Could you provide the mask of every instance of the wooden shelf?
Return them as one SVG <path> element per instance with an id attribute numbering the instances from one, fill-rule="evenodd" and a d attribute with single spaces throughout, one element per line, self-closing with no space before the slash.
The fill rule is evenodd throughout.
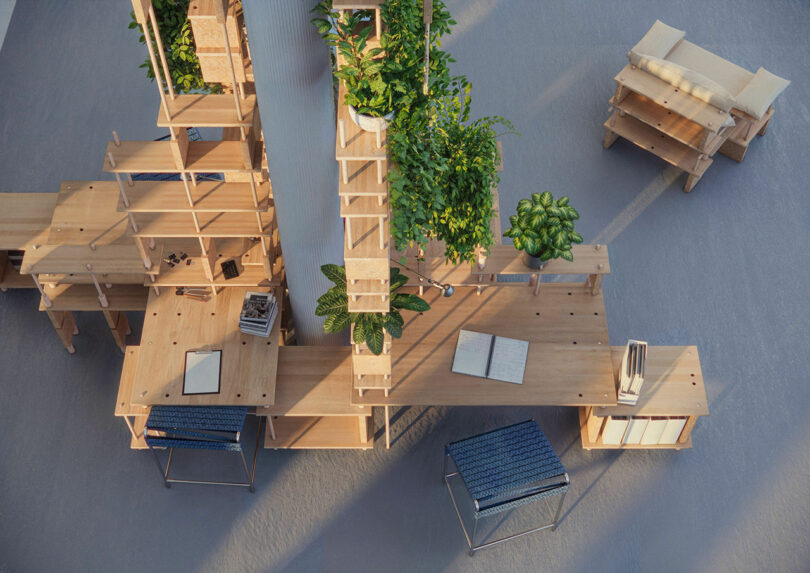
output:
<path id="1" fill-rule="evenodd" d="M 148 289 L 141 285 L 118 284 L 108 289 L 104 289 L 109 306 L 102 308 L 94 285 L 74 284 L 63 284 L 52 287 L 47 285 L 43 285 L 45 291 L 52 303 L 51 307 L 47 307 L 40 301 L 39 310 L 64 311 L 140 311 L 145 310 L 148 297 Z"/>
<path id="2" fill-rule="evenodd" d="M 0 193 L 0 250 L 23 250 L 34 244 L 43 244 L 47 242 L 47 236 L 57 199 L 57 193 Z"/>
<path id="3" fill-rule="evenodd" d="M 712 162 L 711 158 L 700 159 L 701 153 L 677 141 L 636 119 L 628 115 L 622 117 L 616 112 L 603 124 L 606 129 L 620 136 L 634 144 L 648 151 L 684 171 L 700 177 Z"/>
<path id="4" fill-rule="evenodd" d="M 682 91 L 670 84 L 646 72 L 628 64 L 614 78 L 617 84 L 625 86 L 630 90 L 643 95 L 657 104 L 695 123 L 712 132 L 717 132 L 729 121 L 730 114 Z"/>
<path id="5" fill-rule="evenodd" d="M 379 390 L 390 389 L 392 385 L 392 378 L 384 375 L 372 375 L 364 374 L 361 378 L 353 377 L 353 387 L 357 390 Z"/>
<path id="6" fill-rule="evenodd" d="M 356 218 L 369 217 L 374 218 L 387 217 L 389 208 L 387 197 L 383 198 L 381 205 L 377 197 L 359 196 L 350 199 L 347 206 L 344 199 L 341 200 L 340 211 L 340 216 L 344 218 Z"/>
<path id="7" fill-rule="evenodd" d="M 15 268 L 10 260 L 6 259 L 4 263 L 4 269 L 2 273 L 0 273 L 0 288 L 5 289 L 32 288 L 37 288 L 31 276 L 22 274 Z"/>
<path id="8" fill-rule="evenodd" d="M 369 406 L 359 407 L 351 405 L 349 400 L 351 391 L 351 347 L 347 346 L 324 347 L 292 346 L 280 346 L 279 350 L 275 400 L 273 406 L 256 408 L 256 414 L 266 416 L 370 416 L 372 412 Z"/>
<path id="9" fill-rule="evenodd" d="M 361 163 L 353 162 L 348 164 L 347 168 L 348 174 L 348 183 L 344 183 L 342 177 L 339 178 L 339 196 L 344 197 L 388 197 L 387 181 L 383 178 L 383 183 L 379 183 L 377 177 L 377 167 L 375 162 L 369 162 Z"/>
<path id="10" fill-rule="evenodd" d="M 106 274 L 155 274 L 156 264 L 150 269 L 146 269 L 140 257 L 134 244 L 128 245 L 111 245 L 99 246 L 94 250 L 87 246 L 79 245 L 44 245 L 37 249 L 30 249 L 25 252 L 21 268 L 21 274 L 87 274 L 91 272 L 97 275 Z M 153 258 L 153 263 L 161 258 L 161 254 L 158 250 Z M 86 268 L 88 264 L 92 266 L 92 270 Z"/>
<path id="11" fill-rule="evenodd" d="M 352 296 L 349 297 L 348 304 L 348 311 L 352 313 L 359 312 L 382 312 L 386 313 L 390 311 L 390 296 L 386 294 L 384 299 L 381 295 L 356 295 L 357 300 L 353 300 Z"/>
<path id="12" fill-rule="evenodd" d="M 126 346 L 124 354 L 124 358 L 115 407 L 114 415 L 118 417 L 131 416 L 144 417 L 148 416 L 150 409 L 148 406 L 138 405 L 132 403 L 131 398 L 136 369 L 138 361 L 140 348 L 139 346 Z"/>
<path id="13" fill-rule="evenodd" d="M 380 227 L 378 218 L 359 218 L 351 222 L 353 246 L 350 250 L 348 243 L 348 236 L 346 236 L 344 247 L 344 258 L 351 259 L 389 259 L 389 253 L 388 246 L 390 242 L 389 223 L 387 219 L 384 221 L 382 233 L 385 240 L 384 247 L 380 248 Z M 386 273 L 382 275 L 387 278 L 390 274 Z"/>
<path id="14" fill-rule="evenodd" d="M 243 118 L 238 120 L 233 94 L 178 94 L 173 100 L 167 96 L 166 101 L 172 120 L 167 122 L 164 105 L 161 103 L 156 124 L 160 127 L 236 127 L 243 126 L 248 127 L 252 125 L 256 108 L 256 95 L 248 95 L 243 99 L 239 99 Z"/>
<path id="15" fill-rule="evenodd" d="M 159 237 L 172 238 L 195 237 L 248 237 L 269 236 L 271 231 L 271 224 L 274 213 L 270 211 L 261 214 L 263 230 L 259 232 L 257 219 L 255 213 L 198 213 L 198 219 L 200 226 L 200 232 L 196 230 L 192 215 L 188 213 L 139 213 L 135 218 L 139 231 L 131 234 L 136 237 Z"/>
<path id="16" fill-rule="evenodd" d="M 117 173 L 177 173 L 182 171 L 196 173 L 250 172 L 261 169 L 245 165 L 242 153 L 242 143 L 238 141 L 202 141 L 190 142 L 185 167 L 181 170 L 176 165 L 172 150 L 172 141 L 122 141 L 119 147 L 113 142 L 108 143 L 103 165 L 103 171 Z M 257 141 L 253 150 L 253 165 L 260 165 L 264 142 Z M 114 156 L 116 166 L 112 167 L 109 161 L 109 152 Z"/>
<path id="17" fill-rule="evenodd" d="M 630 92 L 619 103 L 613 98 L 610 102 L 613 106 L 652 127 L 667 134 L 674 139 L 698 151 L 705 131 L 702 126 L 659 105 L 650 99 L 640 94 Z"/>
<path id="18" fill-rule="evenodd" d="M 336 129 L 336 161 L 370 161 L 383 160 L 387 159 L 386 142 L 386 132 L 382 131 L 382 147 L 377 147 L 375 133 L 367 132 L 360 129 L 350 118 L 348 108 L 344 103 L 346 89 L 341 81 L 339 93 L 337 117 L 339 126 L 341 119 L 345 126 L 346 148 L 340 146 L 340 128 Z"/>
<path id="19" fill-rule="evenodd" d="M 276 435 L 276 440 L 271 440 L 269 425 L 266 425 L 264 447 L 270 449 L 373 449 L 373 418 L 369 417 L 366 441 L 360 439 L 360 426 L 357 418 L 344 416 L 322 417 L 308 417 L 286 416 L 272 419 Z"/>
<path id="20" fill-rule="evenodd" d="M 130 449 L 135 450 L 148 450 L 149 448 L 146 443 L 144 435 L 145 431 L 145 426 L 148 416 L 136 416 L 133 424 L 136 435 L 131 437 L 130 445 Z"/>
<path id="21" fill-rule="evenodd" d="M 370 10 L 379 9 L 384 0 L 333 0 L 332 7 L 335 10 L 346 10 L 351 9 Z"/>
<path id="22" fill-rule="evenodd" d="M 83 285 L 94 284 L 91 276 L 86 273 L 43 273 L 38 275 L 41 284 L 68 285 Z M 107 283 L 117 285 L 143 285 L 147 275 L 145 272 L 134 274 L 112 274 L 100 273 L 96 275 L 97 280 L 103 284 Z"/>
<path id="23" fill-rule="evenodd" d="M 132 240 L 127 234 L 129 222 L 126 214 L 117 212 L 119 189 L 115 181 L 62 181 L 49 231 L 47 243 L 67 245 L 122 245 L 133 246 Z"/>
<path id="24" fill-rule="evenodd" d="M 354 284 L 347 280 L 347 295 L 374 295 L 378 296 L 384 294 L 390 294 L 390 284 L 388 279 L 383 284 L 378 280 L 359 280 Z"/>
<path id="25" fill-rule="evenodd" d="M 192 261 L 191 265 L 187 265 L 185 261 L 170 268 L 165 261 L 161 261 L 160 271 L 154 282 L 144 282 L 145 286 L 173 287 L 180 286 L 209 286 L 213 283 L 206 277 L 201 257 L 189 257 Z M 279 273 L 274 270 L 274 280 L 269 282 L 261 265 L 244 266 L 239 276 L 232 279 L 225 279 L 218 260 L 215 266 L 215 274 L 213 284 L 217 286 L 240 287 L 273 286 L 280 284 Z M 280 267 L 277 260 L 276 269 Z M 222 260 L 226 260 L 223 256 Z"/>
<path id="26" fill-rule="evenodd" d="M 185 186 L 182 181 L 151 182 L 147 181 L 138 181 L 131 187 L 124 187 L 130 204 L 127 208 L 119 195 L 117 207 L 118 211 L 135 213 L 146 212 L 154 213 L 167 212 L 224 212 L 228 213 L 266 211 L 272 203 L 270 196 L 270 182 L 257 183 L 257 193 L 259 201 L 259 208 L 254 207 L 252 191 L 249 183 L 236 183 L 220 181 L 199 181 L 196 186 L 189 184 L 195 207 L 189 205 Z"/>
<path id="27" fill-rule="evenodd" d="M 673 450 L 690 449 L 692 445 L 691 435 L 684 443 L 664 444 L 604 444 L 602 441 L 601 432 L 596 441 L 591 441 L 588 434 L 586 413 L 587 407 L 579 407 L 579 420 L 581 432 L 582 447 L 587 450 L 594 449 L 627 450 Z"/>

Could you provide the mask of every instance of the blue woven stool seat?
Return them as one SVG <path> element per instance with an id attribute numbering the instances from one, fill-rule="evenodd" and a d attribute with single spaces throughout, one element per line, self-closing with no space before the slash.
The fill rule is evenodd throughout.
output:
<path id="1" fill-rule="evenodd" d="M 529 420 L 450 443 L 445 448 L 445 479 L 468 542 L 471 552 L 487 546 L 548 527 L 555 529 L 569 481 L 565 468 L 535 421 Z M 473 500 L 473 515 L 476 521 L 480 518 L 514 509 L 520 506 L 554 496 L 562 495 L 554 520 L 550 523 L 532 530 L 480 545 L 475 546 L 475 528 L 470 536 L 466 529 L 448 478 L 459 475 Z M 447 458 L 455 464 L 457 472 L 447 474 Z"/>
<path id="2" fill-rule="evenodd" d="M 153 406 L 146 423 L 144 435 L 146 443 L 153 452 L 166 486 L 173 482 L 192 483 L 211 483 L 223 485 L 246 485 L 253 491 L 253 472 L 249 473 L 244 457 L 242 444 L 240 440 L 247 414 L 247 407 L 205 407 L 183 406 Z M 169 475 L 174 449 L 208 450 L 235 452 L 240 454 L 244 471 L 248 478 L 247 482 L 215 482 L 170 478 Z M 169 461 L 164 471 L 154 448 L 165 448 L 170 450 Z M 260 423 L 253 463 L 254 471 L 262 424 Z"/>

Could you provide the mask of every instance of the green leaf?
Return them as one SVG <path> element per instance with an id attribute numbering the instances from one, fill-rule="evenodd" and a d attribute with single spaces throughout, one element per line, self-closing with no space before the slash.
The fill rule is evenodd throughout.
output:
<path id="1" fill-rule="evenodd" d="M 547 191 L 542 193 L 539 197 L 538 202 L 546 208 L 551 207 L 553 200 L 552 194 Z"/>
<path id="2" fill-rule="evenodd" d="M 333 264 L 325 264 L 320 267 L 323 274 L 336 285 L 346 287 L 346 276 L 344 267 Z"/>
<path id="3" fill-rule="evenodd" d="M 382 354 L 384 338 L 382 321 L 381 321 L 366 325 L 365 341 L 369 349 L 373 354 L 378 355 Z"/>
<path id="4" fill-rule="evenodd" d="M 345 330 L 351 323 L 349 312 L 342 312 L 329 315 L 324 322 L 324 331 L 328 333 L 336 333 Z"/>
<path id="5" fill-rule="evenodd" d="M 409 310 L 417 312 L 423 312 L 430 309 L 430 305 L 425 301 L 416 295 L 410 294 L 397 293 L 391 297 L 391 305 L 393 308 Z"/>
<path id="6" fill-rule="evenodd" d="M 325 316 L 331 314 L 342 312 L 348 312 L 348 296 L 344 293 L 336 292 L 330 289 L 330 290 L 319 298 L 317 307 L 315 312 L 316 316 Z"/>

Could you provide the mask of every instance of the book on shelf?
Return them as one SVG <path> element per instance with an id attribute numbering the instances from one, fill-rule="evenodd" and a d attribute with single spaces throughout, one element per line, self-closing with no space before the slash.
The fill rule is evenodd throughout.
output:
<path id="1" fill-rule="evenodd" d="M 522 385 L 528 353 L 529 341 L 515 339 L 461 329 L 459 335 L 452 368 L 452 372 L 473 376 L 518 384 Z"/>
<path id="2" fill-rule="evenodd" d="M 633 416 L 629 421 L 627 430 L 624 436 L 622 444 L 639 444 L 649 421 L 649 417 L 637 416 Z"/>
<path id="3" fill-rule="evenodd" d="M 676 416 L 674 417 L 669 417 L 659 440 L 659 444 L 675 444 L 680 436 L 686 422 L 686 416 Z"/>
<path id="4" fill-rule="evenodd" d="M 647 343 L 643 341 L 633 340 L 632 339 L 627 342 L 621 364 L 618 395 L 617 401 L 621 404 L 636 405 L 644 379 L 646 363 Z"/>
<path id="5" fill-rule="evenodd" d="M 622 441 L 628 426 L 629 420 L 627 416 L 608 416 L 602 432 L 602 440 L 603 444 L 617 445 L 622 443 Z"/>
<path id="6" fill-rule="evenodd" d="M 658 416 L 651 417 L 643 434 L 640 443 L 644 445 L 655 445 L 659 443 L 662 434 L 667 424 L 667 418 Z"/>
<path id="7" fill-rule="evenodd" d="M 267 338 L 271 331 L 278 312 L 277 301 L 272 293 L 264 293 L 250 291 L 246 292 L 239 320 L 239 325 L 241 332 Z"/>

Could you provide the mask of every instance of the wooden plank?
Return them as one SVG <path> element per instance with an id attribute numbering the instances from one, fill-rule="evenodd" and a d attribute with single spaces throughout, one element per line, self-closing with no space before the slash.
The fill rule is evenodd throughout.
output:
<path id="1" fill-rule="evenodd" d="M 128 216 L 124 213 L 116 212 L 120 193 L 117 183 L 113 181 L 63 181 L 60 186 L 47 241 L 52 244 L 90 245 L 132 245 L 132 239 L 126 234 L 129 226 Z"/>
<path id="2" fill-rule="evenodd" d="M 259 230 L 255 213 L 212 213 L 206 212 L 197 214 L 201 231 L 197 232 L 192 215 L 188 213 L 165 212 L 161 213 L 140 213 L 136 218 L 138 232 L 130 232 L 131 236 L 140 237 L 159 237 L 172 238 L 195 237 L 247 237 L 270 236 L 274 214 L 272 210 L 260 214 L 263 227 Z"/>
<path id="3" fill-rule="evenodd" d="M 223 0 L 194 0 L 189 4 L 188 17 L 191 24 L 196 47 L 215 48 L 220 48 L 224 49 L 225 41 L 222 31 L 222 25 L 218 18 L 218 14 L 223 8 Z M 234 50 L 238 49 L 240 35 L 240 29 L 243 23 L 243 18 L 240 3 L 232 2 L 228 10 L 226 21 L 229 42 Z"/>
<path id="4" fill-rule="evenodd" d="M 122 371 L 120 379 L 116 402 L 114 415 L 118 417 L 129 416 L 148 416 L 149 408 L 142 405 L 135 405 L 131 403 L 132 386 L 134 381 L 136 368 L 139 357 L 140 346 L 127 346 L 125 350 Z"/>
<path id="5" fill-rule="evenodd" d="M 134 434 L 131 438 L 130 445 L 130 449 L 137 450 L 147 450 L 149 449 L 144 437 L 145 430 L 145 426 L 148 416 L 137 416 L 134 421 Z"/>
<path id="6" fill-rule="evenodd" d="M 227 56 L 223 48 L 200 48 L 194 51 L 198 58 L 203 78 L 206 83 L 220 83 L 228 85 L 232 84 L 232 75 Z M 237 82 L 241 82 L 252 81 L 251 74 L 248 70 L 249 61 L 243 56 L 241 47 L 232 51 L 231 57 Z"/>
<path id="7" fill-rule="evenodd" d="M 22 274 L 14 267 L 11 261 L 6 257 L 0 256 L 0 263 L 4 266 L 0 274 L 0 289 L 37 288 L 31 276 Z M 4 253 L 0 251 L 0 255 Z"/>
<path id="8" fill-rule="evenodd" d="M 237 325 L 246 288 L 223 289 L 216 297 L 205 303 L 168 293 L 160 296 L 150 293 L 141 336 L 141 347 L 131 401 L 136 404 L 209 405 L 270 405 L 274 403 L 279 335 L 281 316 L 278 316 L 268 339 L 241 333 Z M 205 395 L 182 395 L 186 351 L 209 350 L 222 350 L 220 393 Z M 277 300 L 282 301 L 283 292 L 278 287 L 274 291 Z M 250 290 L 269 291 L 269 289 L 255 288 Z"/>
<path id="9" fill-rule="evenodd" d="M 338 124 L 343 121 L 345 128 L 346 147 L 341 147 L 340 134 L 340 128 L 337 129 L 336 138 L 336 160 L 363 161 L 385 160 L 387 156 L 386 147 L 386 132 L 382 131 L 382 147 L 377 147 L 376 134 L 364 131 L 357 126 L 350 118 L 348 108 L 344 103 L 346 87 L 341 82 L 337 109 Z"/>
<path id="10" fill-rule="evenodd" d="M 353 295 L 349 297 L 348 305 L 348 309 L 350 313 L 361 312 L 380 312 L 387 313 L 390 309 L 390 297 L 387 295 Z"/>
<path id="11" fill-rule="evenodd" d="M 587 450 L 594 449 L 633 450 L 673 450 L 690 449 L 693 445 L 690 437 L 684 443 L 667 444 L 604 444 L 601 440 L 601 435 L 597 441 L 593 441 L 590 437 L 586 417 L 586 408 L 580 406 L 579 411 L 579 417 L 581 432 L 581 437 L 582 447 Z"/>
<path id="12" fill-rule="evenodd" d="M 104 172 L 123 173 L 176 173 L 180 171 L 176 166 L 171 149 L 172 143 L 168 141 L 121 141 L 120 147 L 109 141 L 103 164 Z M 189 143 L 185 171 L 195 173 L 214 173 L 256 171 L 258 170 L 244 164 L 242 156 L 241 141 L 196 141 Z M 253 151 L 256 158 L 261 156 L 262 146 L 258 141 Z M 112 153 L 115 163 L 115 168 L 110 164 L 109 153 Z M 253 163 L 259 165 L 260 159 Z"/>
<path id="13" fill-rule="evenodd" d="M 384 197 L 381 203 L 376 197 L 362 196 L 350 198 L 348 206 L 345 200 L 341 200 L 340 209 L 340 216 L 346 218 L 373 217 L 371 218 L 387 217 L 389 209 L 388 198 Z"/>
<path id="14" fill-rule="evenodd" d="M 348 182 L 344 184 L 342 176 L 339 180 L 338 190 L 341 197 L 350 197 L 363 196 L 378 197 L 380 196 L 387 197 L 388 193 L 387 181 L 384 178 L 382 183 L 379 183 L 377 177 L 377 167 L 374 161 L 366 162 L 351 162 L 347 164 Z"/>
<path id="15" fill-rule="evenodd" d="M 273 423 L 276 435 L 276 440 L 271 439 L 269 427 L 266 429 L 264 447 L 272 449 L 373 449 L 373 420 L 367 425 L 368 437 L 367 441 L 361 441 L 358 431 L 358 421 L 354 416 L 314 417 L 289 416 L 285 417 L 274 418 Z"/>
<path id="16" fill-rule="evenodd" d="M 618 84 L 645 96 L 654 102 L 692 121 L 713 132 L 717 132 L 729 118 L 730 114 L 682 91 L 670 84 L 640 69 L 628 64 L 613 78 Z"/>
<path id="17" fill-rule="evenodd" d="M 86 273 L 69 274 L 61 273 L 47 273 L 39 274 L 38 277 L 42 284 L 55 285 L 92 285 L 93 281 L 91 276 Z M 144 273 L 138 273 L 136 274 L 100 274 L 97 278 L 101 284 L 124 285 L 142 285 L 148 276 Z"/>
<path id="18" fill-rule="evenodd" d="M 632 92 L 619 101 L 614 98 L 610 102 L 613 106 L 674 139 L 696 150 L 700 150 L 705 131 L 702 126 L 656 103 L 650 99 L 640 94 Z"/>
<path id="19" fill-rule="evenodd" d="M 47 235 L 57 198 L 57 193 L 0 193 L 0 250 L 23 250 L 34 244 L 42 244 L 47 242 Z"/>
<path id="20" fill-rule="evenodd" d="M 154 264 L 152 270 L 146 270 L 134 243 L 128 245 L 108 245 L 99 247 L 94 250 L 87 246 L 79 245 L 44 245 L 37 249 L 30 249 L 25 252 L 20 273 L 27 274 L 52 273 L 64 273 L 85 274 L 91 272 L 86 266 L 91 264 L 92 272 L 98 274 L 145 274 L 155 272 L 157 268 Z M 155 262 L 161 258 L 158 250 L 155 254 Z"/>
<path id="21" fill-rule="evenodd" d="M 201 181 L 195 186 L 189 184 L 194 205 L 190 207 L 184 184 L 180 181 L 136 181 L 133 187 L 125 187 L 130 206 L 126 207 L 119 196 L 117 210 L 124 212 L 140 213 L 179 212 L 204 212 L 219 213 L 267 211 L 273 201 L 269 197 L 271 189 L 269 181 L 257 185 L 257 193 L 259 200 L 259 208 L 254 207 L 250 183 L 236 183 L 220 181 Z"/>
<path id="22" fill-rule="evenodd" d="M 594 414 L 598 416 L 700 416 L 709 414 L 708 403 L 697 346 L 648 346 L 644 381 L 637 405 L 619 405 L 601 408 L 594 408 Z M 616 389 L 618 389 L 618 374 L 624 350 L 624 346 L 612 348 L 612 359 Z"/>
<path id="23" fill-rule="evenodd" d="M 701 153 L 675 140 L 634 118 L 628 115 L 621 117 L 614 111 L 614 116 L 603 124 L 606 129 L 659 157 L 665 161 L 689 173 L 700 177 L 712 162 L 712 159 L 707 157 L 699 160 Z"/>
<path id="24" fill-rule="evenodd" d="M 375 405 L 615 405 L 616 397 L 603 298 L 601 294 L 593 296 L 577 285 L 549 282 L 537 298 L 527 289 L 487 289 L 478 297 L 475 288 L 457 288 L 453 297 L 444 298 L 437 289 L 426 290 L 423 296 L 433 308 L 425 313 L 404 313 L 405 323 L 402 337 L 393 344 L 393 387 L 388 398 L 370 394 L 360 397 L 353 395 L 353 403 Z M 523 385 L 517 385 L 452 373 L 451 369 L 460 328 L 530 341 L 529 351 Z"/>
<path id="25" fill-rule="evenodd" d="M 382 282 L 379 280 L 358 280 L 353 283 L 352 281 L 347 281 L 347 294 L 352 295 L 376 295 L 374 296 L 386 295 L 390 293 L 390 289 L 389 280 L 387 279 Z"/>
<path id="26" fill-rule="evenodd" d="M 258 407 L 255 414 L 266 416 L 346 416 L 371 415 L 371 406 L 359 407 L 350 404 L 349 397 L 351 390 L 351 347 L 347 346 L 324 347 L 294 346 L 283 346 L 279 348 L 275 401 L 272 406 L 266 408 Z"/>
<path id="27" fill-rule="evenodd" d="M 94 311 L 102 310 L 95 287 L 91 285 L 79 284 L 63 284 L 54 286 L 42 285 L 52 304 L 49 310 Z M 140 285 L 116 285 L 111 288 L 104 289 L 109 305 L 103 310 L 116 311 L 140 311 L 145 310 L 148 296 L 148 289 Z M 39 306 L 40 311 L 48 310 L 41 300 Z"/>
<path id="28" fill-rule="evenodd" d="M 379 9 L 384 0 L 333 0 L 332 7 L 335 10 L 344 10 L 353 9 L 370 10 Z"/>
<path id="29" fill-rule="evenodd" d="M 240 105 L 243 116 L 241 120 L 237 116 L 233 94 L 178 94 L 174 100 L 166 100 L 172 120 L 168 122 L 162 103 L 158 114 L 157 125 L 161 127 L 170 127 L 174 126 L 185 127 L 248 127 L 252 125 L 256 108 L 256 95 L 248 95 L 244 98 L 240 98 Z"/>

